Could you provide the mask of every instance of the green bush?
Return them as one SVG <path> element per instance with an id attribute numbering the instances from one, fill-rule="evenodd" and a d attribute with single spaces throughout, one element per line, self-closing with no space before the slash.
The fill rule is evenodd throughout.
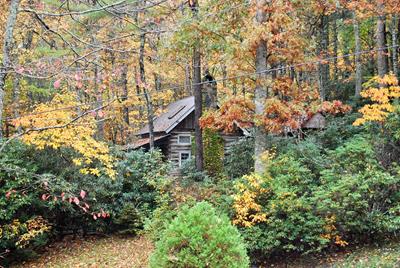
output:
<path id="1" fill-rule="evenodd" d="M 352 125 L 359 115 L 358 113 L 350 113 L 340 117 L 327 117 L 327 128 L 323 131 L 312 133 L 308 133 L 308 136 L 312 136 L 316 138 L 317 142 L 324 148 L 329 149 L 334 149 L 341 145 L 354 136 L 363 132 L 364 128 L 362 127 L 356 127 Z"/>
<path id="2" fill-rule="evenodd" d="M 330 167 L 322 172 L 321 180 L 322 184 L 314 193 L 315 203 L 318 204 L 318 211 L 323 214 L 333 216 L 336 220 L 336 227 L 343 237 L 347 237 L 352 240 L 362 240 L 367 238 L 371 238 L 375 235 L 382 235 L 391 233 L 400 230 L 400 218 L 398 213 L 400 212 L 400 193 L 398 190 L 400 186 L 400 175 L 397 173 L 391 174 L 383 169 L 376 157 L 371 144 L 368 140 L 360 136 L 356 136 L 335 150 L 330 152 L 328 157 L 331 161 Z"/>
<path id="3" fill-rule="evenodd" d="M 235 227 L 231 225 L 228 218 L 224 216 L 219 216 L 211 205 L 205 202 L 201 202 L 192 207 L 185 206 L 181 208 L 176 218 L 172 221 L 164 232 L 160 241 L 156 243 L 156 248 L 150 260 L 150 267 L 234 267 L 249 267 L 249 262 L 245 248 L 239 233 Z"/>
<path id="4" fill-rule="evenodd" d="M 41 217 L 45 212 L 47 208 L 46 203 L 38 197 L 45 192 L 44 186 L 44 182 L 50 180 L 57 180 L 49 174 L 44 174 L 40 175 L 36 174 L 37 166 L 32 160 L 28 160 L 31 156 L 29 148 L 18 142 L 15 142 L 6 150 L 1 153 L 0 160 L 0 255 L 4 255 L 5 259 L 0 258 L 0 265 L 7 265 L 16 257 L 21 258 L 35 255 L 33 249 L 47 242 L 51 233 L 51 228 L 49 222 Z"/>
<path id="5" fill-rule="evenodd" d="M 246 241 L 253 256 L 261 256 L 268 257 L 275 255 L 297 252 L 298 253 L 319 252 L 330 241 L 322 237 L 325 222 L 323 217 L 315 212 L 315 205 L 312 199 L 312 191 L 317 187 L 318 183 L 313 173 L 305 166 L 293 157 L 289 155 L 282 154 L 268 162 L 268 167 L 265 173 L 261 178 L 261 182 L 258 187 L 251 178 L 255 178 L 253 176 L 247 177 L 237 181 L 237 184 L 250 190 L 245 193 L 239 191 L 238 196 L 242 197 L 240 202 L 235 204 L 242 208 L 246 208 L 255 203 L 261 206 L 261 210 L 258 215 L 265 214 L 265 220 L 261 220 L 240 229 L 243 234 Z M 250 209 L 249 214 L 244 218 L 248 221 L 252 221 L 253 211 Z M 254 201 L 245 196 L 252 196 L 254 192 L 256 197 Z M 245 226 L 243 222 L 238 223 Z M 261 190 L 255 190 L 259 188 L 260 186 Z"/>
<path id="6" fill-rule="evenodd" d="M 17 141 L 11 144 L 2 153 L 0 157 L 0 234 L 0 254 L 8 249 L 7 261 L 11 261 L 15 257 L 29 256 L 40 246 L 47 243 L 50 239 L 70 233 L 113 232 L 130 233 L 135 234 L 143 228 L 144 222 L 152 216 L 152 211 L 162 203 L 164 197 L 163 188 L 169 186 L 168 172 L 169 166 L 162 161 L 162 156 L 160 152 L 147 153 L 142 151 L 126 152 L 113 152 L 117 160 L 115 164 L 118 176 L 114 179 L 104 176 L 97 177 L 80 173 L 79 168 L 72 163 L 72 159 L 76 156 L 72 151 L 62 149 L 58 150 L 48 149 L 38 151 Z M 40 229 L 31 229 L 27 227 L 33 220 Z M 26 241 L 19 242 L 22 236 L 30 238 Z M 69 200 L 79 198 L 79 205 Z M 81 191 L 85 191 L 84 197 L 81 197 Z M 102 215 L 111 215 L 106 218 Z"/>
<path id="7" fill-rule="evenodd" d="M 246 174 L 252 173 L 254 166 L 254 138 L 243 138 L 238 141 L 231 146 L 227 153 L 227 155 L 224 161 L 224 170 L 227 176 L 232 179 L 239 178 Z"/>
<path id="8" fill-rule="evenodd" d="M 181 176 L 181 182 L 185 185 L 190 185 L 194 183 L 194 182 L 198 182 L 209 181 L 213 179 L 208 175 L 206 171 L 198 171 L 196 168 L 195 163 L 195 159 L 192 157 L 191 159 L 184 162 L 180 170 Z"/>
<path id="9" fill-rule="evenodd" d="M 331 246 L 345 246 L 351 243 L 360 243 L 370 239 L 392 235 L 400 230 L 400 177 L 398 172 L 388 172 L 381 165 L 369 140 L 362 136 L 356 135 L 334 150 L 328 151 L 325 155 L 321 150 L 316 150 L 316 157 L 324 160 L 322 169 L 308 167 L 314 167 L 299 150 L 304 146 L 313 148 L 311 144 L 302 142 L 297 145 L 288 146 L 289 150 L 269 160 L 267 164 L 267 169 L 259 184 L 245 178 L 237 181 L 241 186 L 236 196 L 242 196 L 240 208 L 251 207 L 254 203 L 260 205 L 260 211 L 255 215 L 265 215 L 265 219 L 254 223 L 240 229 L 247 243 L 252 254 L 267 256 L 283 254 L 289 252 L 303 253 L 316 252 Z M 246 198 L 245 193 L 255 194 L 256 198 L 252 199 Z M 255 212 L 251 211 L 244 219 L 251 220 L 251 213 Z M 243 187 L 248 191 L 243 193 Z M 240 214 L 240 209 L 235 211 Z"/>

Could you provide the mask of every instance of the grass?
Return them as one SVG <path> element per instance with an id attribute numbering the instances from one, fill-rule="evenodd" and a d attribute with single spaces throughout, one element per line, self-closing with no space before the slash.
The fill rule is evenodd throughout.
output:
<path id="1" fill-rule="evenodd" d="M 144 237 L 134 238 L 125 238 L 113 236 L 108 238 L 95 238 L 93 237 L 84 239 L 67 239 L 61 242 L 56 243 L 47 248 L 44 254 L 37 259 L 14 266 L 12 267 L 21 268 L 33 268 L 52 267 L 56 268 L 95 267 L 113 267 L 118 268 L 135 267 L 146 267 L 148 258 L 153 248 L 152 243 Z"/>
<path id="2" fill-rule="evenodd" d="M 54 244 L 48 247 L 43 255 L 37 259 L 14 266 L 16 268 L 37 268 L 48 267 L 52 268 L 96 267 L 111 267 L 115 268 L 130 267 L 147 267 L 148 258 L 153 249 L 152 243 L 144 237 L 133 238 L 131 237 L 126 238 L 113 236 L 106 238 L 91 237 L 84 239 L 68 239 Z M 311 267 L 320 268 L 385 268 L 400 267 L 400 243 L 392 241 L 379 246 L 367 245 L 362 247 L 349 249 L 344 252 L 334 253 L 324 256 L 309 256 L 305 257 L 288 259 L 284 256 L 279 260 L 272 263 L 267 263 L 260 267 L 271 267 L 280 268 L 286 267 L 307 268 Z"/>

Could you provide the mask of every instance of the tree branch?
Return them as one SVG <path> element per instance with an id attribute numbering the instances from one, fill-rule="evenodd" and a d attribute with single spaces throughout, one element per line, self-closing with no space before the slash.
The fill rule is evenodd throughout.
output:
<path id="1" fill-rule="evenodd" d="M 64 124 L 60 125 L 53 126 L 49 126 L 37 128 L 36 127 L 30 128 L 20 133 L 16 134 L 10 138 L 5 141 L 0 148 L 0 154 L 10 142 L 27 134 L 31 132 L 40 132 L 52 129 L 58 129 L 65 128 L 71 125 L 83 117 L 93 112 L 96 112 L 112 104 L 116 99 L 114 99 L 104 105 L 91 110 L 89 110 L 83 113 Z"/>
<path id="2" fill-rule="evenodd" d="M 75 15 L 84 15 L 95 12 L 103 11 L 109 8 L 118 6 L 126 2 L 126 0 L 122 0 L 122 1 L 104 6 L 102 6 L 98 8 L 91 9 L 83 11 L 79 11 L 63 13 L 59 13 L 39 12 L 35 11 L 37 10 L 29 9 L 21 9 L 20 11 L 24 12 L 33 13 L 37 15 L 49 16 L 54 17 L 59 17 Z"/>

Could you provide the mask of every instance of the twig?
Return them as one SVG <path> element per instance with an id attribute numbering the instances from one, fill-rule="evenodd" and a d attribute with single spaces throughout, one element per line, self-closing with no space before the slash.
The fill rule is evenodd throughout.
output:
<path id="1" fill-rule="evenodd" d="M 37 128 L 33 127 L 26 130 L 20 133 L 18 133 L 13 136 L 5 141 L 0 148 L 0 154 L 10 142 L 27 134 L 31 132 L 40 132 L 52 129 L 59 129 L 64 128 L 69 126 L 80 119 L 81 118 L 93 112 L 96 112 L 112 104 L 116 99 L 114 99 L 100 107 L 94 108 L 96 109 L 89 110 L 76 117 L 70 121 L 64 124 L 60 125 L 50 126 Z"/>
<path id="2" fill-rule="evenodd" d="M 37 15 L 49 16 L 54 17 L 59 17 L 75 15 L 83 15 L 95 12 L 97 12 L 105 10 L 108 8 L 114 7 L 122 4 L 126 2 L 126 0 L 122 0 L 122 1 L 108 5 L 93 9 L 91 9 L 83 11 L 79 11 L 64 13 L 59 13 L 39 12 L 35 11 L 37 10 L 27 9 L 22 9 L 19 11 L 33 13 Z"/>

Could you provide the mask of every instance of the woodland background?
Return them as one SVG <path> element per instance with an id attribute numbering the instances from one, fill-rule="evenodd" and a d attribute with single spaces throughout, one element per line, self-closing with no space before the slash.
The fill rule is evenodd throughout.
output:
<path id="1" fill-rule="evenodd" d="M 399 158 L 400 154 L 399 57 L 400 6 L 398 0 L 318 1 L 275 0 L 239 1 L 192 0 L 186 1 L 164 0 L 147 1 L 1 0 L 0 18 L 2 53 L 0 72 L 0 254 L 5 266 L 19 257 L 33 258 L 44 246 L 68 234 L 102 234 L 147 235 L 156 245 L 149 265 L 155 267 L 203 266 L 209 259 L 217 266 L 243 267 L 281 256 L 340 250 L 347 246 L 380 241 L 393 236 L 400 230 Z M 150 152 L 122 150 L 135 141 L 134 133 L 145 124 L 152 125 L 153 120 L 169 103 L 189 95 L 195 95 L 196 109 L 195 158 L 185 165 L 179 178 L 169 177 L 170 165 L 152 145 Z M 235 123 L 252 129 L 252 137 L 240 140 L 224 160 L 218 132 L 232 130 Z M 300 126 L 317 112 L 323 114 L 327 120 L 326 129 L 305 131 Z M 219 108 L 203 108 L 202 95 L 210 92 L 217 95 Z M 198 226 L 199 237 L 191 240 L 183 235 L 176 242 L 169 239 L 177 233 L 193 233 L 192 226 Z M 204 245 L 202 253 L 185 249 L 196 245 Z"/>

